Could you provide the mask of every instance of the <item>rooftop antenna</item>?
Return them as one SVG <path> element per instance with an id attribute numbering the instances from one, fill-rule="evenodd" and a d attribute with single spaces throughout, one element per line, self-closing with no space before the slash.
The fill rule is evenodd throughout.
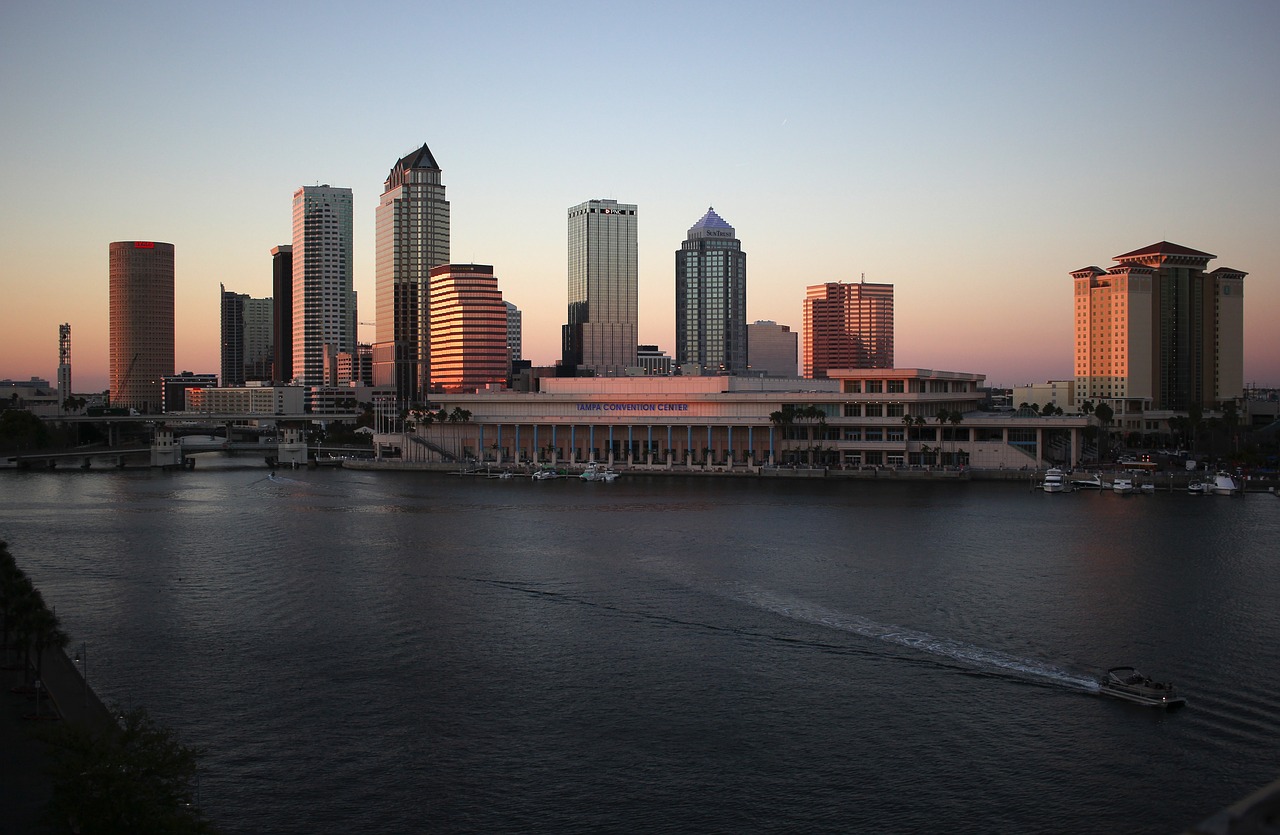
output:
<path id="1" fill-rule="evenodd" d="M 861 283 L 865 284 L 865 272 L 864 272 L 862 273 L 861 274 Z"/>

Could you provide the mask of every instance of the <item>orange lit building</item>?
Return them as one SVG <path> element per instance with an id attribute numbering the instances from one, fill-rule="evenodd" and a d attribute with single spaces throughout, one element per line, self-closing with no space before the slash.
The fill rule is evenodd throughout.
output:
<path id="1" fill-rule="evenodd" d="M 1074 288 L 1076 399 L 1109 403 L 1117 416 L 1155 410 L 1186 411 L 1195 405 L 1210 409 L 1224 400 L 1240 397 L 1243 392 L 1243 279 L 1246 273 L 1223 267 L 1206 273 L 1207 263 L 1217 256 L 1164 241 L 1115 257 L 1118 264 L 1105 271 L 1093 265 L 1073 272 Z"/>
<path id="2" fill-rule="evenodd" d="M 857 284 L 829 283 L 808 287 L 804 305 L 804 322 L 802 375 L 807 378 L 826 378 L 830 369 L 892 368 L 894 361 L 894 332 L 893 285 L 861 282 Z"/>
<path id="3" fill-rule="evenodd" d="M 508 374 L 507 309 L 497 285 L 492 266 L 475 264 L 444 264 L 430 269 L 430 365 L 433 390 L 444 392 L 473 392 L 491 385 L 504 385 Z"/>

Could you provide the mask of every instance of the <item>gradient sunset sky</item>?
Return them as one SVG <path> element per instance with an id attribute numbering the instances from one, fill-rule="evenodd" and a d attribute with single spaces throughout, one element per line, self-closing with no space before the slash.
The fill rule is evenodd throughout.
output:
<path id="1" fill-rule="evenodd" d="M 108 242 L 136 238 L 176 245 L 177 370 L 219 372 L 218 288 L 269 297 L 271 247 L 291 241 L 291 192 L 305 183 L 351 187 L 355 197 L 355 279 L 362 323 L 374 321 L 374 210 L 391 164 L 426 141 L 441 166 L 451 208 L 452 261 L 493 264 L 504 296 L 524 311 L 524 355 L 539 365 L 556 361 L 566 312 L 566 209 L 594 197 L 639 204 L 640 339 L 674 353 L 674 251 L 709 205 L 735 227 L 748 255 L 748 320 L 774 319 L 799 331 L 805 286 L 830 281 L 892 282 L 896 289 L 896 365 L 984 373 L 995 386 L 1072 376 L 1072 271 L 1164 239 L 1216 254 L 1210 265 L 1246 270 L 1245 384 L 1280 387 L 1280 2 L 979 2 L 756 3 L 5 3 L 0 17 L 0 378 L 56 377 L 58 323 L 72 323 L 75 392 L 103 390 L 107 383 Z"/>

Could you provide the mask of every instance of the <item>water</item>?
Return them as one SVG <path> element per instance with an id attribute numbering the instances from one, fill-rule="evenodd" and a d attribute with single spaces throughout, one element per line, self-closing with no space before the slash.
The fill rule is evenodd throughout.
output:
<path id="1" fill-rule="evenodd" d="M 1274 497 L 1043 495 L 1020 485 L 843 483 L 627 478 L 611 484 L 485 480 L 411 473 L 293 472 L 268 480 L 260 470 L 212 469 L 176 474 L 117 472 L 5 473 L 0 479 L 0 533 L 58 611 L 76 644 L 88 642 L 91 681 L 106 701 L 141 706 L 204 749 L 201 801 L 225 831 L 676 832 L 967 832 L 1088 831 L 1178 832 L 1280 775 L 1280 566 L 1275 557 L 1280 505 Z M 1104 668 L 1121 663 L 1176 682 L 1190 701 L 1185 710 L 1163 713 L 1097 697 L 1094 682 Z"/>

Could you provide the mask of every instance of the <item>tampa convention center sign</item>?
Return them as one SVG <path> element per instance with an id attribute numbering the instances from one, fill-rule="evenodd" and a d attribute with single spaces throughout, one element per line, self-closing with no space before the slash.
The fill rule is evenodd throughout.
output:
<path id="1" fill-rule="evenodd" d="M 578 411 L 623 412 L 683 412 L 689 410 L 689 404 L 685 403 L 580 403 L 576 405 Z"/>

